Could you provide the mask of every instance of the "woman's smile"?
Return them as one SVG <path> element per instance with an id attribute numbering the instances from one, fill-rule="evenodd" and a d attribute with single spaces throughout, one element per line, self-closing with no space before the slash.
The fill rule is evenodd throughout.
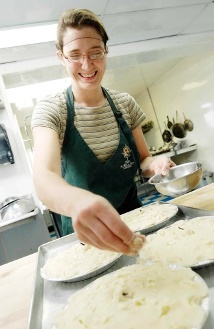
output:
<path id="1" fill-rule="evenodd" d="M 89 80 L 95 77 L 96 76 L 98 71 L 96 71 L 92 73 L 87 73 L 89 74 L 85 73 L 79 73 L 79 75 L 83 78 L 88 80 L 89 78 Z"/>

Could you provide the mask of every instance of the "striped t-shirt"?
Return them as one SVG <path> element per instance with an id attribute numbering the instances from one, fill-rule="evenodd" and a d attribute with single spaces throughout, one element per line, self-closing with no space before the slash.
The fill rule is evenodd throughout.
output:
<path id="1" fill-rule="evenodd" d="M 106 161 L 115 151 L 118 145 L 118 126 L 112 110 L 107 100 L 106 100 L 103 105 L 96 107 L 87 107 L 81 106 L 76 103 L 74 105 L 75 108 L 74 123 L 80 134 L 85 141 L 100 161 Z M 66 126 L 67 113 L 66 98 L 66 90 L 64 90 L 54 95 L 48 96 L 41 100 L 39 102 L 34 109 L 31 124 L 32 128 L 38 126 L 47 127 L 55 130 L 59 135 L 59 140 L 61 148 L 63 143 Z M 107 89 L 108 92 L 116 107 L 122 114 L 131 130 L 132 130 L 141 125 L 146 116 L 141 109 L 132 96 L 125 92 L 121 92 Z"/>

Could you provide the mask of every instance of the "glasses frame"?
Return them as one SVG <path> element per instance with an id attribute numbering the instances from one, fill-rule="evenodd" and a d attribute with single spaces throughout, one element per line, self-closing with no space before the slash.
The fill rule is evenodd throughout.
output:
<path id="1" fill-rule="evenodd" d="M 69 56 L 65 56 L 63 52 L 61 52 L 65 59 L 68 60 L 69 63 L 81 63 L 83 62 L 85 58 L 87 58 L 91 61 L 94 61 L 99 60 L 104 58 L 105 54 L 109 53 L 105 50 L 102 50 L 102 57 L 96 58 L 97 59 L 92 59 L 90 58 L 90 54 L 85 54 L 87 55 L 81 54 L 81 58 L 77 60 L 71 60 L 70 61 Z"/>

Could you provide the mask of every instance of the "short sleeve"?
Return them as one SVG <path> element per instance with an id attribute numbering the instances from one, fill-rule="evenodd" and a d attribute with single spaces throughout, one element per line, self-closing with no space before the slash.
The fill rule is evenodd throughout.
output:
<path id="1" fill-rule="evenodd" d="M 131 120 L 131 128 L 132 130 L 136 128 L 140 125 L 141 125 L 144 120 L 145 120 L 146 116 L 145 114 L 140 107 L 136 101 L 132 96 L 128 94 L 129 101 L 129 105 L 128 107 L 129 113 Z"/>
<path id="2" fill-rule="evenodd" d="M 35 107 L 32 115 L 31 126 L 32 130 L 35 127 L 45 127 L 50 128 L 54 130 L 59 134 L 61 140 L 63 138 L 66 126 L 67 112 L 66 100 L 66 96 L 64 92 L 62 92 L 55 95 L 48 96 L 40 100 L 36 106 Z"/>
<path id="3" fill-rule="evenodd" d="M 136 128 L 142 124 L 146 117 L 145 113 L 142 110 L 136 101 L 131 95 L 126 92 L 121 92 L 113 90 L 109 90 L 107 89 L 114 103 L 118 110 L 120 110 L 123 116 L 130 128 L 132 130 Z"/>

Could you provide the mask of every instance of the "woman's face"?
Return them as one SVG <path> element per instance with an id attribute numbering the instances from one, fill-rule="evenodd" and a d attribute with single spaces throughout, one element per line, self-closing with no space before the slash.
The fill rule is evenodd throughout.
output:
<path id="1" fill-rule="evenodd" d="M 58 56 L 63 62 L 65 66 L 68 73 L 72 80 L 72 87 L 73 91 L 77 90 L 82 89 L 86 91 L 91 91 L 95 90 L 100 87 L 101 83 L 106 67 L 106 54 L 104 54 L 103 58 L 91 59 L 87 56 L 92 56 L 92 58 L 98 54 L 102 53 L 106 51 L 101 35 L 93 28 L 89 27 L 85 27 L 79 30 L 72 28 L 67 29 L 64 35 L 63 42 L 64 43 L 63 50 L 63 54 L 60 52 L 58 52 Z M 74 61 L 78 59 L 79 57 L 81 61 Z M 82 59 L 82 54 L 84 56 Z"/>

